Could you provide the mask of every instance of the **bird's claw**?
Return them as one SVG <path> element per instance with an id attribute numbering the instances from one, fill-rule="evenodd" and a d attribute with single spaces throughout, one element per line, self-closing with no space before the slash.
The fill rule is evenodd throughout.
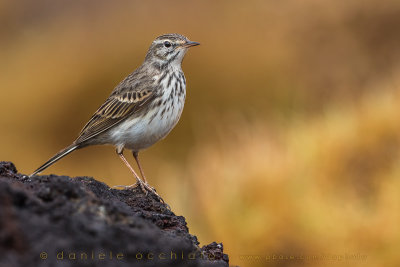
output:
<path id="1" fill-rule="evenodd" d="M 156 196 L 160 202 L 167 205 L 169 209 L 169 207 L 161 197 L 155 190 L 155 189 L 148 184 L 149 183 L 139 182 L 134 183 L 136 184 L 128 185 L 129 186 L 121 185 L 113 186 L 113 188 L 121 188 L 125 190 L 128 190 L 136 188 L 139 186 L 144 194 L 147 196 L 148 194 L 148 192 L 150 192 Z"/>

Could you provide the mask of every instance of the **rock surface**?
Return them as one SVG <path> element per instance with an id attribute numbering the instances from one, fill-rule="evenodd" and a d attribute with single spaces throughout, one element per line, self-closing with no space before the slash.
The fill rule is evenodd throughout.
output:
<path id="1" fill-rule="evenodd" d="M 159 202 L 155 196 L 145 195 L 139 190 L 116 190 L 90 177 L 79 177 L 73 178 L 55 175 L 28 177 L 18 173 L 12 162 L 0 162 L 0 267 L 5 266 L 113 266 L 228 266 L 228 256 L 224 254 L 222 244 L 213 243 L 200 248 L 196 237 L 189 233 L 184 217 L 175 215 L 165 204 Z"/>

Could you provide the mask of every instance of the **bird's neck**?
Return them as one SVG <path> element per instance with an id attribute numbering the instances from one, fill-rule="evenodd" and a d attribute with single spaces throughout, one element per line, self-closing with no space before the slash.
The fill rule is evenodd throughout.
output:
<path id="1" fill-rule="evenodd" d="M 170 62 L 166 62 L 161 60 L 156 60 L 156 59 L 149 62 L 145 62 L 146 65 L 148 65 L 148 67 L 152 69 L 156 72 L 161 73 L 166 71 L 169 72 L 181 72 L 182 70 L 181 66 L 181 62 L 174 61 Z"/>

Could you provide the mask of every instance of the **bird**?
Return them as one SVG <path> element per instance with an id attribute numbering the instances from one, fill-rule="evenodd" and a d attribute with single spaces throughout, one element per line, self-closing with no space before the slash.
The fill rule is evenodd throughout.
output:
<path id="1" fill-rule="evenodd" d="M 93 145 L 113 145 L 116 149 L 116 153 L 132 173 L 136 180 L 135 184 L 122 187 L 129 189 L 139 186 L 144 193 L 151 192 L 160 197 L 148 183 L 138 157 L 140 151 L 149 147 L 166 137 L 178 122 L 182 113 L 186 97 L 186 80 L 181 65 L 185 55 L 189 48 L 201 44 L 191 41 L 181 34 L 173 33 L 158 36 L 151 44 L 141 65 L 118 84 L 105 101 L 92 116 L 73 143 L 60 151 L 33 172 L 30 177 L 35 176 L 65 156 L 78 149 Z M 140 172 L 142 180 L 123 155 L 124 149 L 131 150 Z"/>

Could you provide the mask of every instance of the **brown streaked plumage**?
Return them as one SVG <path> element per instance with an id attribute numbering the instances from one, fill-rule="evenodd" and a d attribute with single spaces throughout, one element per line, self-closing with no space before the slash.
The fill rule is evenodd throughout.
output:
<path id="1" fill-rule="evenodd" d="M 167 135 L 177 123 L 180 117 L 184 104 L 186 92 L 186 82 L 181 67 L 181 63 L 188 48 L 200 44 L 189 40 L 180 34 L 166 34 L 156 38 L 151 45 L 147 53 L 143 64 L 117 85 L 108 98 L 99 108 L 84 127 L 77 138 L 72 144 L 55 155 L 35 171 L 31 176 L 36 175 L 57 161 L 73 151 L 90 145 L 107 144 L 114 145 L 119 156 L 132 172 L 144 192 L 150 191 L 156 194 L 154 190 L 148 185 L 138 158 L 139 151 L 152 145 Z M 143 179 L 142 181 L 124 157 L 123 152 L 124 148 L 131 149 L 137 163 Z M 137 185 L 125 187 L 130 188 Z"/>

